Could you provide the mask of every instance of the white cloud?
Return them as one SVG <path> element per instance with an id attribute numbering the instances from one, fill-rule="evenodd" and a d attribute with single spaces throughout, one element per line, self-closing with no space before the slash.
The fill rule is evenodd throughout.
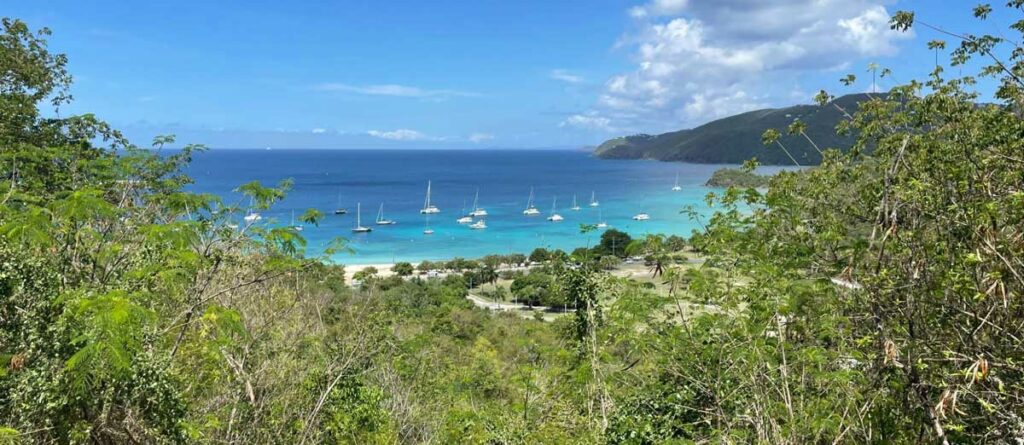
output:
<path id="1" fill-rule="evenodd" d="M 676 129 L 699 124 L 719 117 L 790 101 L 788 94 L 803 74 L 828 72 L 852 61 L 856 63 L 875 57 L 890 56 L 897 52 L 896 42 L 911 35 L 891 31 L 888 26 L 889 15 L 881 0 L 719 0 L 715 1 L 652 0 L 629 11 L 637 20 L 636 30 L 621 38 L 620 45 L 630 50 L 635 62 L 634 70 L 613 76 L 607 80 L 595 106 L 575 122 L 563 121 L 563 127 L 584 125 L 649 130 Z M 608 122 L 600 123 L 597 118 L 607 118 Z"/>
<path id="2" fill-rule="evenodd" d="M 632 7 L 629 11 L 630 15 L 636 18 L 644 18 L 650 16 L 656 16 L 673 15 L 681 13 L 687 6 L 689 0 L 654 0 L 643 6 Z"/>
<path id="3" fill-rule="evenodd" d="M 579 114 L 571 115 L 560 123 L 558 127 L 569 127 L 593 130 L 610 131 L 608 132 L 615 131 L 615 128 L 611 127 L 611 119 L 606 117 L 600 116 L 595 113 L 589 114 Z"/>
<path id="4" fill-rule="evenodd" d="M 327 130 L 323 128 L 315 128 L 310 131 L 314 134 L 322 134 L 326 133 Z"/>
<path id="5" fill-rule="evenodd" d="M 487 133 L 472 133 L 467 138 L 470 142 L 477 143 L 493 140 L 495 135 Z"/>
<path id="6" fill-rule="evenodd" d="M 439 137 L 432 137 L 418 131 L 409 129 L 399 129 L 390 131 L 373 130 L 367 131 L 367 134 L 371 136 L 383 139 L 399 141 L 440 141 L 446 139 Z"/>
<path id="7" fill-rule="evenodd" d="M 479 94 L 471 92 L 447 89 L 426 89 L 410 86 L 394 84 L 365 85 L 361 86 L 342 83 L 323 83 L 313 87 L 317 90 L 322 91 L 344 92 L 367 95 L 401 97 L 435 99 L 444 99 L 454 97 L 477 97 Z"/>
<path id="8" fill-rule="evenodd" d="M 581 76 L 569 72 L 569 71 L 562 69 L 555 69 L 550 72 L 549 76 L 553 79 L 572 84 L 576 84 L 584 82 L 586 80 Z"/>

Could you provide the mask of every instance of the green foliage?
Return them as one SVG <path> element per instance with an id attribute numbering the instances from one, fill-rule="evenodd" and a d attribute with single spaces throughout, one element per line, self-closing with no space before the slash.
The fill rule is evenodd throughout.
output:
<path id="1" fill-rule="evenodd" d="M 602 233 L 599 244 L 593 248 L 593 255 L 598 256 L 610 255 L 625 259 L 627 255 L 625 250 L 632 240 L 629 234 L 615 229 L 609 229 Z"/>
<path id="2" fill-rule="evenodd" d="M 767 186 L 770 180 L 770 177 L 759 175 L 755 173 L 731 168 L 722 168 L 714 172 L 711 178 L 707 181 L 706 185 L 712 187 L 717 187 L 726 188 L 730 187 L 751 188 L 762 188 Z"/>
<path id="3" fill-rule="evenodd" d="M 0 77 L 0 310 L 0 442 L 180 443 L 1013 443 L 1024 430 L 1024 372 L 1021 339 L 1024 242 L 1023 84 L 1024 55 L 1000 36 L 959 36 L 950 60 L 955 66 L 986 59 L 980 74 L 997 80 L 999 104 L 978 105 L 972 77 L 944 79 L 939 68 L 926 83 L 915 82 L 867 97 L 854 107 L 822 91 L 817 110 L 835 114 L 851 146 L 819 152 L 812 121 L 786 122 L 764 139 L 787 152 L 799 140 L 820 157 L 820 167 L 774 175 L 767 191 L 733 186 L 709 196 L 719 210 L 691 240 L 653 235 L 634 240 L 623 232 L 607 230 L 596 247 L 574 252 L 578 265 L 560 250 L 417 265 L 419 271 L 442 270 L 443 279 L 414 278 L 411 263 L 394 265 L 395 276 L 383 279 L 370 267 L 353 277 L 373 282 L 357 290 L 344 286 L 344 268 L 304 257 L 304 239 L 292 229 L 237 224 L 245 211 L 269 208 L 287 195 L 289 181 L 270 188 L 252 182 L 237 189 L 247 209 L 226 205 L 217 197 L 189 193 L 183 169 L 201 145 L 164 157 L 136 148 L 94 116 L 40 119 L 39 103 L 63 104 L 69 83 L 64 56 L 49 54 L 42 36 L 18 21 L 4 20 L 0 60 L 11 75 Z M 467 297 L 468 287 L 498 280 L 500 268 L 528 262 L 540 265 L 509 274 L 513 297 L 527 304 L 574 308 L 573 314 L 497 312 L 477 308 Z M 623 278 L 604 273 L 627 255 L 644 256 L 653 276 Z M 907 12 L 896 12 L 890 25 L 898 31 L 926 25 Z M 704 254 L 704 262 L 676 264 L 684 248 Z M 974 12 L 982 20 L 995 12 L 984 4 Z M 310 210 L 302 220 L 314 225 L 323 215 Z M 155 148 L 173 142 L 173 137 L 157 137 Z M 891 74 L 874 64 L 872 77 Z M 348 249 L 340 239 L 330 253 Z"/>
<path id="4" fill-rule="evenodd" d="M 398 276 L 408 276 L 413 274 L 415 270 L 411 263 L 405 262 L 398 262 L 392 266 L 391 270 Z"/>
<path id="5" fill-rule="evenodd" d="M 528 258 L 530 262 L 535 263 L 543 263 L 549 260 L 551 255 L 547 249 L 538 247 L 533 250 L 530 254 Z"/>
<path id="6" fill-rule="evenodd" d="M 552 276 L 543 272 L 536 271 L 516 277 L 510 286 L 510 290 L 518 302 L 532 306 L 560 306 L 564 300 L 560 299 L 556 294 L 555 284 Z"/>

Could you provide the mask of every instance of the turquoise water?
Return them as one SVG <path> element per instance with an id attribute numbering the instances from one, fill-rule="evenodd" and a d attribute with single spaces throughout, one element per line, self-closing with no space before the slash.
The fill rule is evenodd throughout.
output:
<path id="1" fill-rule="evenodd" d="M 480 257 L 489 254 L 528 253 L 536 247 L 569 249 L 594 243 L 599 234 L 580 234 L 580 225 L 597 223 L 600 215 L 611 227 L 639 236 L 650 233 L 689 235 L 698 224 L 679 211 L 691 204 L 707 216 L 710 212 L 703 199 L 712 190 L 702 185 L 719 166 L 638 161 L 599 160 L 585 152 L 564 150 L 332 150 L 275 149 L 271 150 L 213 150 L 198 154 L 188 171 L 196 181 L 193 190 L 215 193 L 234 203 L 242 199 L 232 189 L 253 179 L 269 185 L 290 177 L 295 185 L 287 198 L 269 211 L 262 212 L 262 224 L 289 224 L 293 210 L 297 218 L 307 208 L 316 207 L 328 214 L 319 227 L 307 226 L 301 234 L 308 240 L 307 255 L 318 255 L 331 238 L 344 236 L 357 253 L 334 256 L 338 263 L 359 264 Z M 480 192 L 480 206 L 487 209 L 486 230 L 472 230 L 455 222 L 471 205 L 477 187 Z M 428 181 L 432 181 L 432 201 L 443 211 L 429 219 L 434 235 L 425 235 L 426 218 L 420 214 Z M 532 218 L 522 215 L 532 185 L 540 215 Z M 391 227 L 373 225 L 378 207 L 383 201 L 387 218 L 399 222 Z M 357 203 L 362 203 L 362 224 L 375 229 L 370 233 L 353 233 Z M 564 221 L 557 223 L 547 221 L 554 197 Z M 332 215 L 340 197 L 348 215 Z M 652 218 L 648 221 L 633 221 L 631 216 L 646 211 Z M 601 206 L 594 208 L 587 205 L 593 190 Z M 574 193 L 582 210 L 570 211 Z M 671 191 L 677 172 L 682 191 Z"/>

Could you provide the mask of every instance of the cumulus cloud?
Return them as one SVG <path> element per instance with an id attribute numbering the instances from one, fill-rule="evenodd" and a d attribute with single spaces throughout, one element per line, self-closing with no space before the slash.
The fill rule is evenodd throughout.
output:
<path id="1" fill-rule="evenodd" d="M 635 18 L 644 18 L 650 16 L 672 15 L 681 13 L 688 4 L 688 0 L 654 0 L 647 4 L 631 8 L 629 14 Z"/>
<path id="2" fill-rule="evenodd" d="M 551 71 L 549 75 L 552 79 L 572 84 L 576 84 L 584 82 L 585 79 L 581 76 L 569 72 L 569 71 L 562 69 L 556 69 Z"/>
<path id="3" fill-rule="evenodd" d="M 559 127 L 567 127 L 591 130 L 612 131 L 617 130 L 611 126 L 611 119 L 607 117 L 601 116 L 594 112 L 587 114 L 575 114 L 568 117 L 559 124 Z"/>
<path id="4" fill-rule="evenodd" d="M 435 141 L 442 140 L 444 138 L 432 137 L 418 131 L 409 129 L 399 129 L 390 131 L 372 130 L 367 132 L 368 135 L 383 139 L 399 141 L 426 141 L 424 140 Z"/>
<path id="5" fill-rule="evenodd" d="M 881 0 L 720 0 L 714 1 L 652 0 L 628 11 L 636 20 L 636 30 L 623 37 L 619 45 L 631 53 L 635 61 L 635 69 L 608 78 L 594 108 L 575 122 L 563 121 L 562 125 L 662 129 L 694 125 L 728 115 L 790 101 L 788 95 L 800 74 L 838 69 L 852 61 L 892 55 L 897 52 L 897 41 L 911 36 L 891 31 L 888 26 L 889 14 Z"/>
<path id="6" fill-rule="evenodd" d="M 476 143 L 480 143 L 486 141 L 493 140 L 495 135 L 487 133 L 471 133 L 467 139 L 471 142 Z"/>
<path id="7" fill-rule="evenodd" d="M 394 84 L 366 85 L 354 85 L 343 83 L 335 83 L 324 83 L 316 85 L 314 89 L 321 91 L 343 92 L 367 95 L 435 99 L 442 99 L 454 97 L 475 97 L 480 95 L 476 93 L 449 89 L 427 89 L 410 86 Z"/>

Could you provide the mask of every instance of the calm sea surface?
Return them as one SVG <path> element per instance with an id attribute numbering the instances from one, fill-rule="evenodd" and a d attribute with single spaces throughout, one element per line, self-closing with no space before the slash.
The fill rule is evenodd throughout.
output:
<path id="1" fill-rule="evenodd" d="M 707 215 L 712 211 L 704 203 L 705 194 L 713 190 L 702 185 L 719 166 L 638 161 L 601 160 L 581 151 L 487 150 L 222 150 L 198 153 L 188 171 L 196 181 L 193 190 L 218 194 L 230 203 L 243 200 L 234 188 L 253 179 L 270 186 L 290 177 L 295 185 L 285 200 L 263 214 L 262 224 L 289 225 L 293 211 L 297 217 L 307 208 L 316 207 L 328 215 L 319 227 L 307 226 L 301 234 L 308 240 L 307 255 L 318 255 L 329 240 L 338 236 L 346 238 L 357 253 L 334 256 L 338 263 L 359 264 L 480 257 L 489 254 L 528 253 L 535 247 L 570 249 L 594 243 L 598 235 L 580 235 L 580 225 L 606 221 L 610 226 L 636 236 L 652 233 L 688 235 L 698 224 L 679 211 L 691 204 Z M 486 230 L 473 230 L 455 221 L 471 209 L 474 195 L 479 187 L 479 206 L 487 210 Z M 432 236 L 422 233 L 429 222 L 419 211 L 423 205 L 428 180 L 432 181 L 432 201 L 442 212 L 430 217 L 429 225 L 435 232 Z M 530 217 L 522 215 L 532 186 L 540 216 Z M 370 233 L 354 233 L 357 203 L 362 203 L 362 225 L 375 229 Z M 386 218 L 398 221 L 394 226 L 378 226 L 373 223 L 382 202 Z M 546 221 L 557 198 L 556 210 L 565 220 L 557 223 Z M 650 221 L 633 221 L 631 216 L 646 211 L 651 217 Z M 348 208 L 348 215 L 332 215 L 337 206 Z M 682 191 L 671 192 L 677 173 Z M 593 191 L 600 206 L 588 206 Z M 574 196 L 582 210 L 570 210 Z"/>

